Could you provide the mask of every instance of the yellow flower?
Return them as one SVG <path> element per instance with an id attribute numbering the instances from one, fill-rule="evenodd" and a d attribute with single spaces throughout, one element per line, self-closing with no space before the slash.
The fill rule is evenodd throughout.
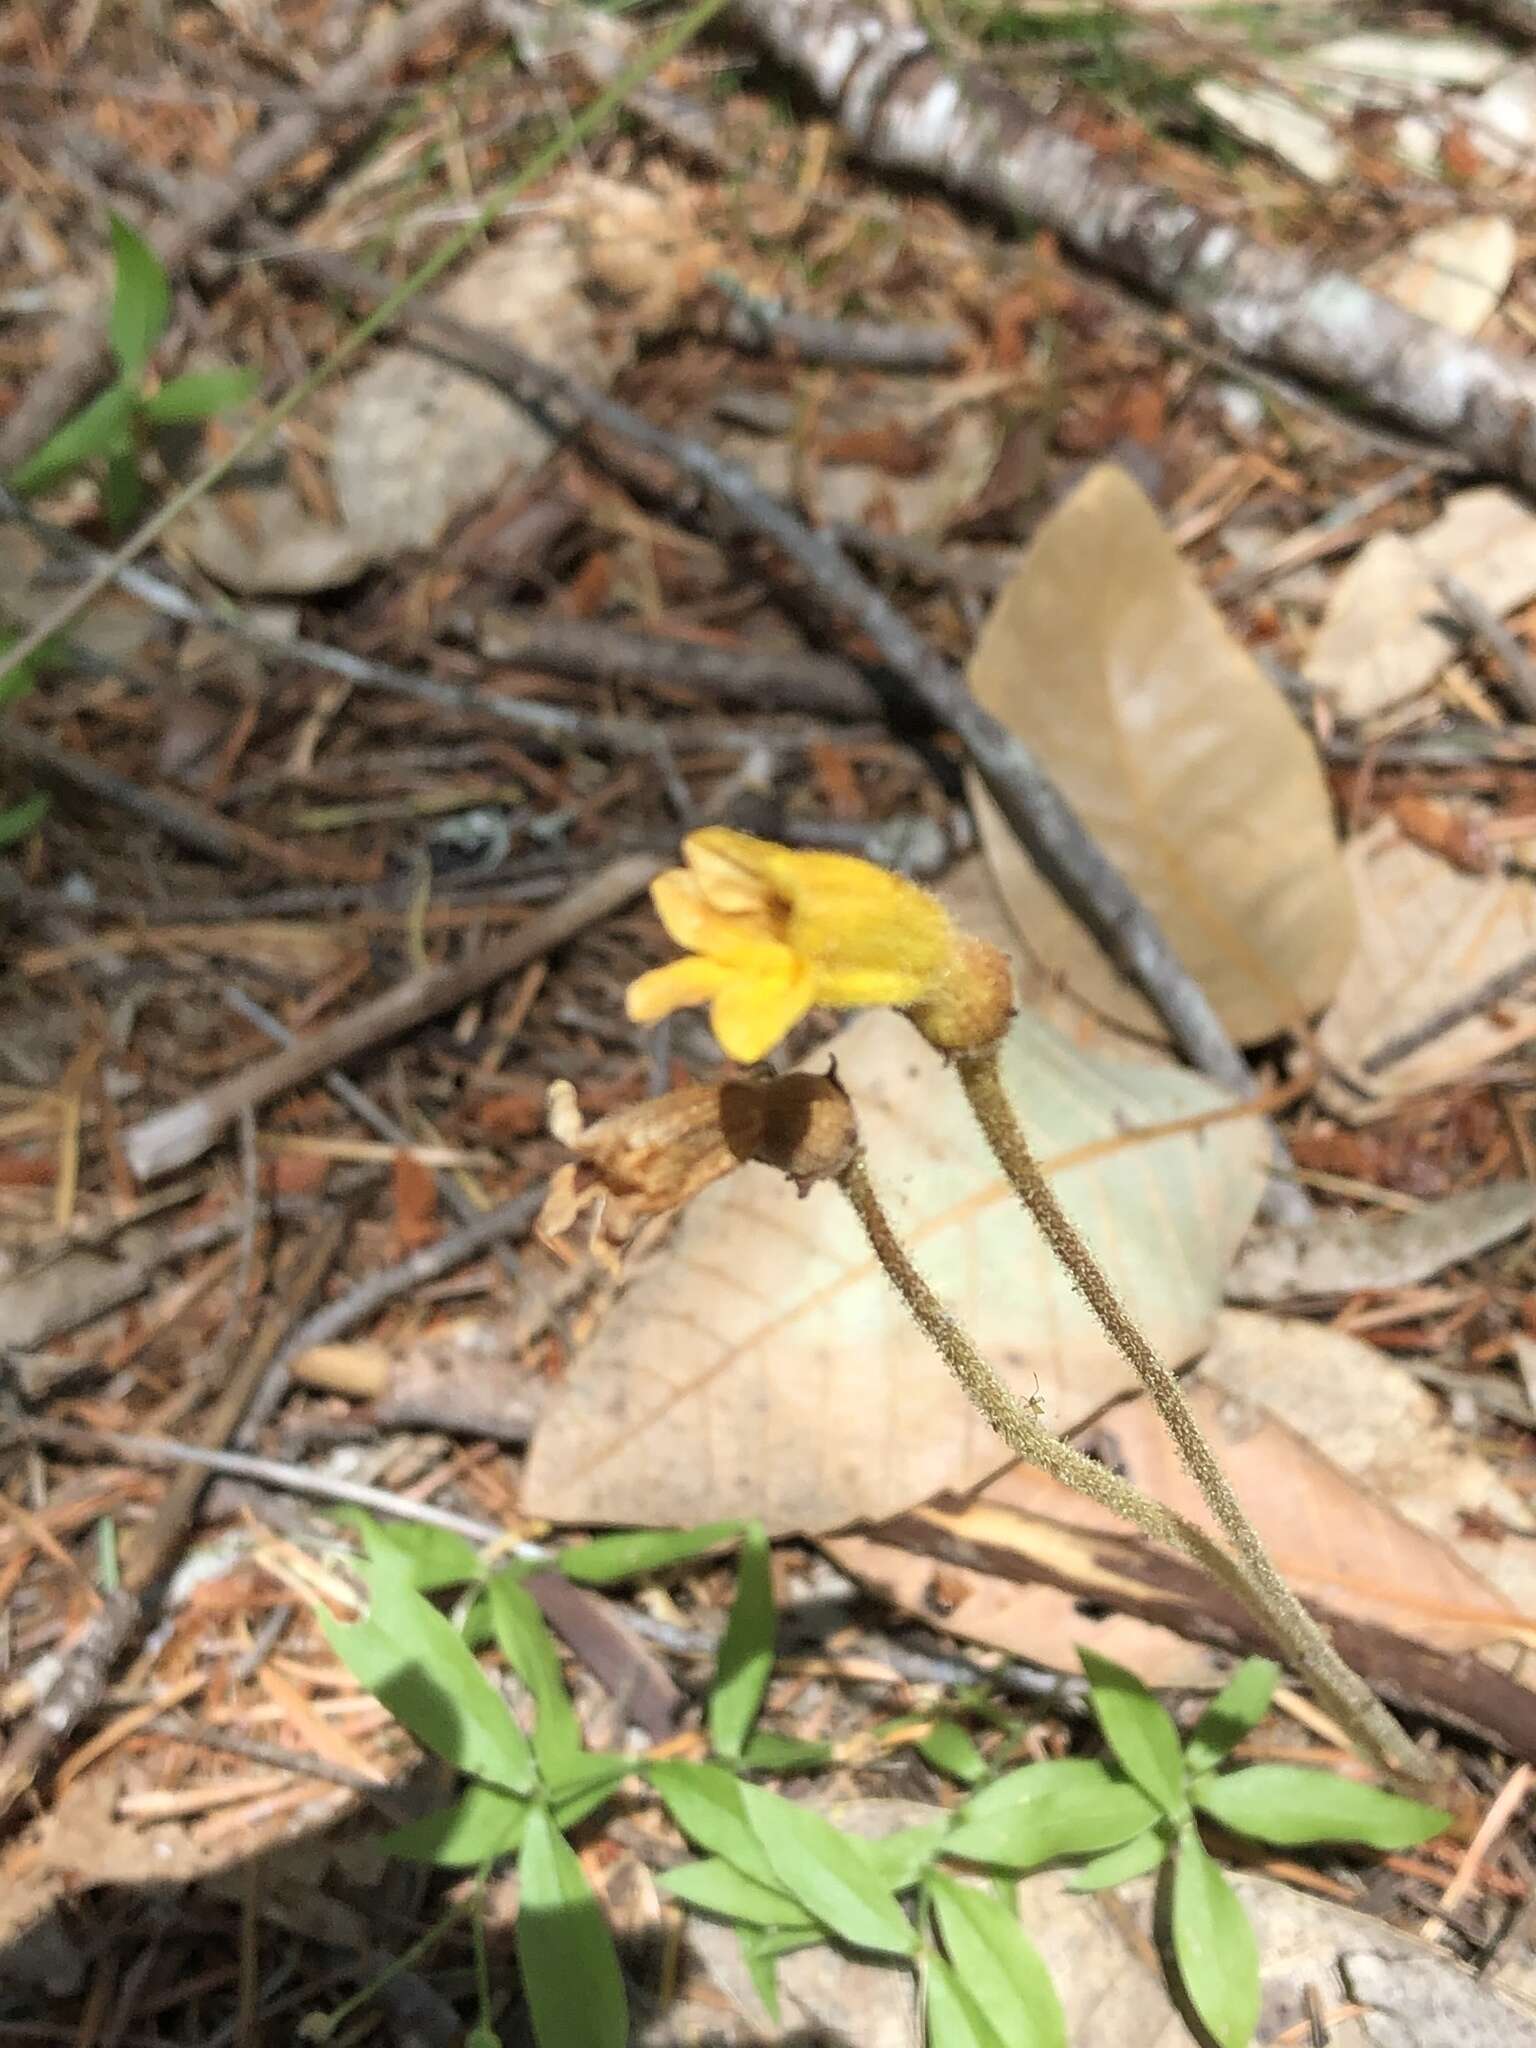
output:
<path id="1" fill-rule="evenodd" d="M 662 874 L 652 886 L 653 903 L 668 934 L 686 950 L 685 957 L 639 977 L 627 990 L 627 1012 L 634 1022 L 652 1022 L 683 1007 L 708 1001 L 714 1033 L 728 1056 L 746 1064 L 761 1058 L 818 1003 L 840 1008 L 885 1005 L 912 1011 L 920 1024 L 936 1002 L 946 1015 L 959 994 L 971 1009 L 977 978 L 976 943 L 955 931 L 941 905 L 923 889 L 864 860 L 836 853 L 792 850 L 721 826 L 690 833 L 682 848 L 687 867 Z M 1004 964 L 1002 1010 L 977 1043 L 995 1038 L 1008 1014 Z M 987 992 L 995 1010 L 995 974 Z"/>

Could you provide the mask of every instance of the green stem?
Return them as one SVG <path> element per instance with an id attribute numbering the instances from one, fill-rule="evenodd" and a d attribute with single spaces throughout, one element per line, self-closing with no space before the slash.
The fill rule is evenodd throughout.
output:
<path id="1" fill-rule="evenodd" d="M 1002 1083 L 996 1047 L 959 1055 L 955 1064 L 973 1112 L 999 1165 L 1109 1338 L 1134 1369 L 1170 1433 L 1185 1466 L 1237 1555 L 1231 1562 L 1242 1580 L 1244 1604 L 1264 1621 L 1294 1666 L 1363 1749 L 1401 1775 L 1425 1783 L 1433 1774 L 1426 1759 L 1361 1678 L 1340 1657 L 1327 1636 L 1283 1579 L 1235 1494 L 1184 1399 L 1177 1380 L 1131 1318 L 1039 1168 Z"/>

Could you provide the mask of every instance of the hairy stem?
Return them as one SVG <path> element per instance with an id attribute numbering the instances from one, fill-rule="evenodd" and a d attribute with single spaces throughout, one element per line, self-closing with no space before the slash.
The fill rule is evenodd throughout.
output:
<path id="1" fill-rule="evenodd" d="M 996 1047 L 960 1055 L 955 1063 L 968 1099 L 996 1159 L 1062 1265 L 1108 1335 L 1138 1375 L 1170 1433 L 1186 1467 L 1237 1555 L 1230 1564 L 1248 1610 L 1263 1620 L 1296 1671 L 1308 1681 L 1359 1745 L 1401 1775 L 1424 1782 L 1433 1774 L 1428 1762 L 1362 1679 L 1342 1660 L 1325 1633 L 1285 1582 L 1237 1498 L 1184 1399 L 1177 1380 L 1132 1319 L 1041 1172 L 1002 1083 Z"/>

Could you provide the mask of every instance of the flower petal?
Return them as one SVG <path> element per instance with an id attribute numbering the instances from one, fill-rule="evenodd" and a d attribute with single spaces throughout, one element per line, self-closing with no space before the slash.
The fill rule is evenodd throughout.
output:
<path id="1" fill-rule="evenodd" d="M 678 869 L 662 873 L 651 886 L 652 901 L 663 925 L 673 940 L 688 950 L 725 963 L 742 972 L 762 971 L 780 978 L 788 971 L 793 958 L 777 937 L 771 924 L 756 915 L 723 913 L 707 899 L 694 876 Z"/>
<path id="2" fill-rule="evenodd" d="M 733 975 L 711 1003 L 710 1020 L 716 1039 L 728 1056 L 741 1064 L 751 1064 L 763 1058 L 812 1007 L 815 1000 L 814 978 L 803 962 L 794 961 L 791 973 L 783 977 L 760 974 Z"/>
<path id="3" fill-rule="evenodd" d="M 710 1001 L 719 994 L 731 977 L 729 970 L 716 961 L 688 956 L 641 975 L 627 987 L 625 998 L 626 1012 L 631 1021 L 642 1024 L 655 1022 L 679 1009 Z"/>
<path id="4" fill-rule="evenodd" d="M 683 843 L 684 858 L 703 896 L 711 908 L 726 915 L 751 917 L 772 924 L 782 912 L 772 875 L 772 857 L 779 850 L 770 843 L 726 827 L 706 827 L 688 834 Z"/>

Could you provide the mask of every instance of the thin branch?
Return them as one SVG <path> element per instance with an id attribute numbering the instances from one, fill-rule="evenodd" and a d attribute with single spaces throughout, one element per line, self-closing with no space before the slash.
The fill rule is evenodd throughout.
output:
<path id="1" fill-rule="evenodd" d="M 1455 450 L 1490 473 L 1536 489 L 1536 382 L 1527 366 L 1413 315 L 1346 274 L 1316 265 L 1298 250 L 1275 250 L 1176 195 L 1147 183 L 1090 144 L 1040 119 L 1020 95 L 982 72 L 952 70 L 923 32 L 857 0 L 736 0 L 736 11 L 778 58 L 807 78 L 856 147 L 876 166 L 934 177 L 952 196 L 1049 228 L 1069 251 L 1183 315 L 1193 332 L 1234 350 L 1244 361 L 1286 373 Z M 1513 0 L 1486 0 L 1505 17 L 1527 21 L 1532 9 Z"/>
<path id="2" fill-rule="evenodd" d="M 452 966 L 414 975 L 380 996 L 199 1094 L 136 1123 L 124 1135 L 124 1153 L 135 1176 L 144 1181 L 199 1157 L 213 1145 L 243 1109 L 258 1105 L 480 993 L 485 987 L 558 946 L 643 892 L 662 864 L 646 856 L 632 856 L 613 862 L 557 905 L 534 916 L 506 940 Z"/>
<path id="3" fill-rule="evenodd" d="M 408 1131 L 379 1107 L 339 1069 L 332 1067 L 321 1076 L 330 1095 L 385 1142 L 408 1149 L 416 1142 Z M 280 1047 L 290 1048 L 298 1044 L 298 1035 L 236 985 L 228 984 L 223 991 L 226 1002 Z M 485 1212 L 476 1205 L 456 1176 L 447 1169 L 434 1169 L 434 1178 L 441 1196 L 463 1225 L 474 1224 Z M 506 1244 L 496 1246 L 496 1255 L 505 1277 L 514 1282 L 520 1273 L 517 1258 Z M 242 1111 L 242 1121 L 252 1112 Z"/>
<path id="4" fill-rule="evenodd" d="M 1031 857 L 1117 967 L 1143 992 L 1191 1062 L 1238 1093 L 1252 1093 L 1252 1076 L 1204 993 L 1179 962 L 1154 919 L 1086 831 L 1033 752 L 975 701 L 962 675 L 930 647 L 886 597 L 854 568 L 840 548 L 767 496 L 741 467 L 700 442 L 672 433 L 518 349 L 427 306 L 413 305 L 392 318 L 398 327 L 431 340 L 435 353 L 483 376 L 522 403 L 569 417 L 572 426 L 613 436 L 687 478 L 737 528 L 769 540 L 805 574 L 822 602 L 871 640 L 887 665 L 925 709 L 960 738 L 1000 808 Z M 328 282 L 375 295 L 387 289 L 383 281 L 347 262 L 301 254 L 284 260 Z"/>
<path id="5" fill-rule="evenodd" d="M 280 1461 L 225 1449 L 186 1444 L 170 1439 L 38 1421 L 27 1423 L 24 1433 L 29 1439 L 87 1456 L 106 1454 L 151 1466 L 165 1464 L 189 1469 L 204 1480 L 210 1473 L 309 1498 L 354 1505 L 384 1517 L 442 1529 L 478 1546 L 505 1545 L 505 1530 L 420 1500 Z M 542 1558 L 546 1553 L 533 1546 L 519 1546 L 519 1554 Z"/>

